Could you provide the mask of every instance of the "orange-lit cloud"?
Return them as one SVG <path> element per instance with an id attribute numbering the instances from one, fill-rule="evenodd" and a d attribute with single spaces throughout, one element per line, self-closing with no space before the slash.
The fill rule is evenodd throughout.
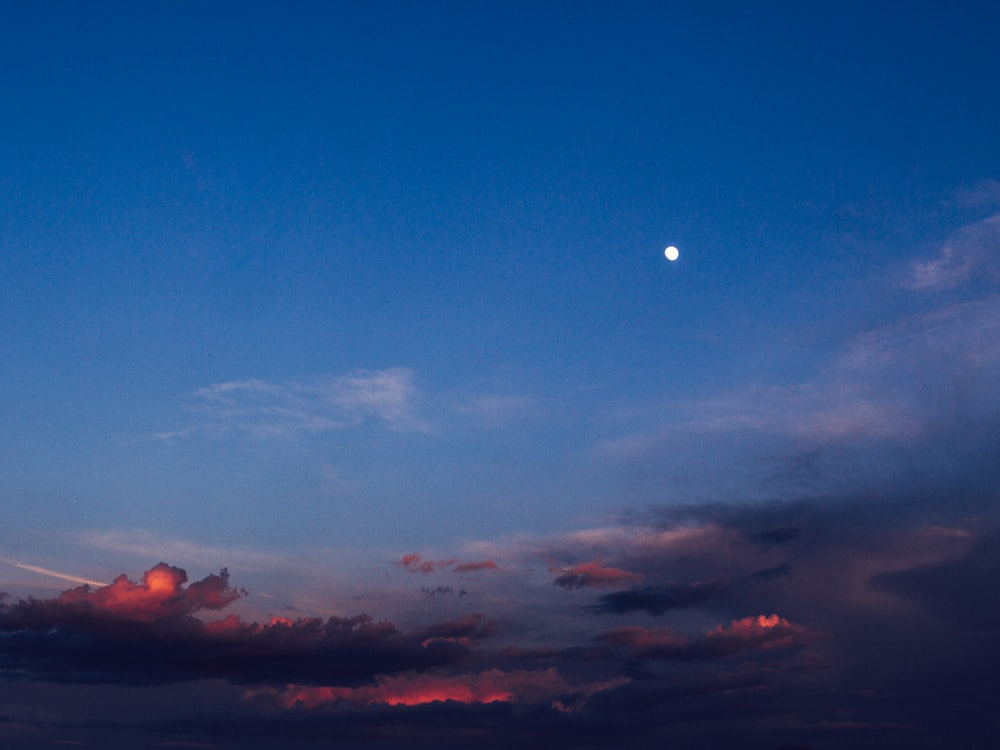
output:
<path id="1" fill-rule="evenodd" d="M 308 683 L 337 681 L 348 684 L 370 681 L 377 676 L 458 664 L 468 657 L 470 646 L 493 633 L 493 624 L 475 613 L 408 632 L 364 614 L 349 617 L 274 619 L 265 624 L 246 622 L 234 615 L 207 623 L 195 616 L 198 612 L 221 609 L 244 593 L 229 586 L 226 569 L 187 586 L 187 572 L 162 562 L 146 572 L 140 584 L 120 575 L 113 583 L 95 590 L 86 585 L 62 593 L 58 598 L 22 600 L 0 608 L 0 634 L 12 634 L 11 638 L 0 638 L 0 667 L 60 680 L 89 682 L 154 683 L 210 678 L 247 682 L 256 680 Z"/>
<path id="2" fill-rule="evenodd" d="M 201 610 L 216 610 L 226 607 L 246 592 L 229 587 L 228 572 L 224 569 L 218 574 L 209 576 L 186 587 L 187 575 L 184 570 L 161 562 L 145 573 L 141 583 L 132 582 L 123 573 L 110 584 L 95 588 L 88 584 L 63 592 L 56 600 L 32 601 L 34 608 L 41 614 L 47 613 L 60 619 L 67 617 L 71 619 L 111 617 L 131 621 L 150 622 L 188 614 Z"/>
<path id="3" fill-rule="evenodd" d="M 358 687 L 324 687 L 290 685 L 283 689 L 267 689 L 247 692 L 248 697 L 268 696 L 287 709 L 299 705 L 309 709 L 331 703 L 348 702 L 358 705 L 386 704 L 392 706 L 413 706 L 437 702 L 451 701 L 465 703 L 521 702 L 526 703 L 551 702 L 558 696 L 562 699 L 572 696 L 571 704 L 559 699 L 558 710 L 568 710 L 579 706 L 594 693 L 615 688 L 631 681 L 621 676 L 610 680 L 572 685 L 554 668 L 544 670 L 521 670 L 505 671 L 493 669 L 474 674 L 440 676 L 424 674 L 382 678 L 375 685 Z"/>

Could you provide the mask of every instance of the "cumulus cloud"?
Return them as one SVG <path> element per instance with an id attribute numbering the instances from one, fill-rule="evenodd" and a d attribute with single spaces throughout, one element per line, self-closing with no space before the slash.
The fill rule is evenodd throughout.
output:
<path id="1" fill-rule="evenodd" d="M 54 599 L 20 601 L 5 612 L 0 626 L 10 630 L 119 622 L 135 622 L 150 623 L 163 620 L 170 620 L 202 610 L 223 609 L 245 593 L 229 586 L 229 576 L 226 568 L 216 575 L 211 575 L 186 587 L 187 575 L 184 570 L 161 562 L 146 572 L 141 583 L 132 582 L 123 573 L 110 584 L 94 588 L 87 584 L 64 592 Z"/>
<path id="2" fill-rule="evenodd" d="M 490 635 L 491 625 L 475 614 L 404 633 L 391 623 L 365 616 L 318 618 L 275 618 L 264 624 L 245 622 L 235 615 L 205 622 L 194 614 L 224 608 L 243 593 L 229 586 L 226 570 L 186 586 L 187 576 L 184 570 L 162 563 L 147 571 L 140 584 L 120 575 L 112 584 L 95 590 L 85 585 L 48 600 L 24 599 L 4 607 L 0 616 L 0 667 L 59 682 L 150 683 L 216 678 L 237 682 L 265 680 L 351 684 L 373 679 L 376 675 L 459 663 L 469 655 L 468 644 Z"/>

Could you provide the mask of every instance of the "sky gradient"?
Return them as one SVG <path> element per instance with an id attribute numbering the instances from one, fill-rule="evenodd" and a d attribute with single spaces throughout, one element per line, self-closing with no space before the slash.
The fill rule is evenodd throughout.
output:
<path id="1" fill-rule="evenodd" d="M 1000 658 L 1000 224 L 1000 13 L 993 3 L 450 3 L 48 3 L 0 8 L 0 546 L 0 743 L 6 748 L 487 748 L 989 748 L 1000 734 L 992 687 Z"/>

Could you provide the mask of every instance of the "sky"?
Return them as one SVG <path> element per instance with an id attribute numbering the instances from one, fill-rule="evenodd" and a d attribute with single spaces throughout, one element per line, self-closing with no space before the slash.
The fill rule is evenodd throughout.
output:
<path id="1" fill-rule="evenodd" d="M 0 743 L 6 748 L 539 748 L 991 748 L 1000 732 L 993 694 L 1000 651 L 1000 273 L 1000 12 L 992 2 L 685 3 L 301 2 L 6 3 L 0 10 Z"/>

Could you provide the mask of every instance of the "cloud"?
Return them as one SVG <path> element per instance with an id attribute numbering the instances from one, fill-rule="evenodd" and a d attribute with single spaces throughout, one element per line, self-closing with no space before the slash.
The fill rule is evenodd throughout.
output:
<path id="1" fill-rule="evenodd" d="M 92 531 L 79 534 L 76 539 L 86 547 L 113 552 L 117 558 L 123 554 L 141 561 L 148 561 L 149 557 L 165 559 L 183 559 L 188 564 L 196 563 L 201 566 L 249 569 L 280 568 L 288 565 L 288 560 L 285 556 L 253 549 L 210 546 L 184 539 L 167 537 L 152 532 L 146 529 L 120 529 L 118 530 Z M 104 585 L 99 583 L 83 581 L 92 585 Z"/>
<path id="2" fill-rule="evenodd" d="M 146 684 L 215 678 L 236 682 L 267 681 L 356 684 L 383 674 L 455 664 L 468 657 L 468 644 L 489 635 L 493 627 L 480 616 L 472 615 L 407 632 L 367 616 L 292 619 L 275 617 L 267 624 L 248 623 L 233 615 L 208 623 L 193 615 L 223 608 L 243 594 L 229 586 L 226 570 L 186 586 L 186 572 L 162 563 L 147 571 L 140 584 L 120 575 L 112 584 L 95 590 L 85 585 L 48 600 L 20 600 L 0 610 L 0 667 L 59 682 Z"/>
<path id="3" fill-rule="evenodd" d="M 58 579 L 71 582 L 96 586 L 106 586 L 106 582 L 95 581 L 70 574 L 64 573 L 39 566 L 32 565 L 8 558 L 0 557 L 0 562 L 23 570 Z"/>
<path id="4" fill-rule="evenodd" d="M 424 560 L 420 554 L 416 553 L 409 553 L 404 555 L 398 562 L 399 565 L 411 573 L 419 573 L 425 575 L 435 572 L 439 567 L 450 565 L 453 561 L 436 562 L 429 560 Z"/>
<path id="5" fill-rule="evenodd" d="M 554 584 L 566 588 L 587 588 L 617 586 L 637 582 L 643 579 L 641 575 L 617 568 L 603 566 L 599 559 L 591 562 L 584 562 L 568 568 L 550 568 L 550 572 L 555 575 Z"/>
<path id="6" fill-rule="evenodd" d="M 535 399 L 528 396 L 494 395 L 479 395 L 459 404 L 456 408 L 459 413 L 471 418 L 477 423 L 486 427 L 499 427 L 516 418 L 526 414 L 535 403 Z"/>
<path id="7" fill-rule="evenodd" d="M 456 573 L 466 573 L 477 572 L 485 570 L 498 570 L 499 566 L 494 561 L 488 560 L 458 563 L 453 568 Z"/>
<path id="8" fill-rule="evenodd" d="M 218 383 L 199 389 L 192 394 L 188 409 L 204 418 L 200 424 L 178 430 L 159 433 L 158 437 L 166 439 L 186 437 L 196 434 L 219 435 L 231 432 L 240 432 L 259 438 L 285 438 L 304 433 L 319 433 L 356 427 L 369 419 L 399 431 L 427 431 L 428 425 L 415 413 L 414 402 L 417 392 L 413 382 L 413 371 L 399 367 L 383 370 L 363 371 L 306 382 L 293 381 L 278 383 L 255 379 Z"/>
<path id="9" fill-rule="evenodd" d="M 661 615 L 671 610 L 692 607 L 706 602 L 716 597 L 726 589 L 726 583 L 722 579 L 710 581 L 702 581 L 683 585 L 679 584 L 664 586 L 642 588 L 610 593 L 602 596 L 597 604 L 590 607 L 591 611 L 600 614 L 611 613 L 619 615 L 635 611 L 644 611 L 653 615 Z"/>
<path id="10" fill-rule="evenodd" d="M 406 613 L 406 625 L 362 614 L 352 616 L 242 619 L 216 608 L 239 593 L 222 573 L 189 585 L 182 569 L 159 564 L 136 583 L 122 577 L 108 587 L 75 589 L 52 599 L 15 602 L 0 608 L 0 671 L 18 684 L 46 690 L 126 690 L 135 703 L 177 699 L 177 682 L 200 696 L 198 713 L 163 714 L 159 724 L 122 724 L 164 738 L 253 748 L 305 739 L 359 747 L 528 747 L 677 747 L 757 745 L 911 746 L 918 729 L 947 738 L 948 727 L 934 718 L 939 705 L 984 736 L 989 722 L 976 704 L 1000 655 L 993 633 L 996 608 L 981 603 L 997 586 L 996 528 L 943 504 L 934 516 L 920 497 L 908 492 L 895 499 L 877 494 L 736 506 L 722 504 L 648 510 L 625 523 L 549 537 L 518 538 L 490 545 L 504 563 L 505 576 L 483 576 L 481 591 L 465 597 L 414 594 L 407 606 L 432 614 Z M 619 616 L 613 629 L 605 617 L 581 617 L 579 602 L 552 595 L 548 559 L 584 559 L 596 553 L 598 570 L 643 571 L 642 586 L 596 594 L 595 612 Z M 461 556 L 443 556 L 444 572 L 454 571 Z M 392 607 L 400 592 L 391 589 L 380 600 Z M 378 606 L 379 593 L 365 592 L 365 600 Z M 830 715 L 845 717 L 843 725 L 830 726 Z M 459 609 L 472 600 L 479 614 Z"/>
<path id="11" fill-rule="evenodd" d="M 132 582 L 123 573 L 110 584 L 93 589 L 88 584 L 64 592 L 53 600 L 23 600 L 9 608 L 2 621 L 2 627 L 9 629 L 87 625 L 117 622 L 136 622 L 149 623 L 160 620 L 169 620 L 201 610 L 223 609 L 245 593 L 230 587 L 226 570 L 184 587 L 188 577 L 185 571 L 161 562 L 146 572 L 141 583 Z"/>
<path id="12" fill-rule="evenodd" d="M 912 602 L 933 616 L 967 631 L 994 634 L 1000 623 L 1000 601 L 995 594 L 1000 588 L 1000 533 L 991 529 L 972 544 L 966 552 L 955 559 L 932 562 L 874 576 L 872 583 L 877 587 Z"/>
<path id="13" fill-rule="evenodd" d="M 954 233 L 943 245 L 937 257 L 930 260 L 917 261 L 911 264 L 908 275 L 903 282 L 903 287 L 916 291 L 934 291 L 951 289 L 968 282 L 976 275 L 994 280 L 1000 277 L 1000 215 L 995 215 L 965 227 Z M 986 201 L 994 200 L 996 196 L 996 182 L 978 195 Z"/>
<path id="14" fill-rule="evenodd" d="M 451 675 L 411 675 L 381 678 L 375 685 L 351 688 L 337 687 L 296 686 L 251 692 L 248 697 L 266 696 L 286 708 L 300 706 L 311 708 L 326 704 L 346 702 L 364 706 L 379 704 L 394 706 L 415 706 L 437 702 L 480 703 L 509 702 L 530 703 L 549 702 L 561 711 L 579 709 L 588 698 L 598 692 L 619 687 L 632 681 L 625 677 L 589 683 L 571 684 L 554 667 L 543 670 L 522 670 L 506 671 L 493 669 L 471 674 Z"/>
<path id="15" fill-rule="evenodd" d="M 396 563 L 409 572 L 425 575 L 450 569 L 457 573 L 472 573 L 487 570 L 498 570 L 499 566 L 491 560 L 460 562 L 455 558 L 437 561 L 428 560 L 418 553 L 407 553 Z"/>
<path id="16" fill-rule="evenodd" d="M 807 629 L 775 614 L 734 619 L 729 626 L 718 626 L 700 637 L 690 638 L 665 628 L 653 629 L 637 626 L 619 628 L 599 635 L 596 640 L 618 647 L 624 647 L 632 656 L 646 659 L 667 660 L 700 660 L 731 656 L 749 651 L 766 651 L 790 649 L 801 646 L 814 637 Z"/>

